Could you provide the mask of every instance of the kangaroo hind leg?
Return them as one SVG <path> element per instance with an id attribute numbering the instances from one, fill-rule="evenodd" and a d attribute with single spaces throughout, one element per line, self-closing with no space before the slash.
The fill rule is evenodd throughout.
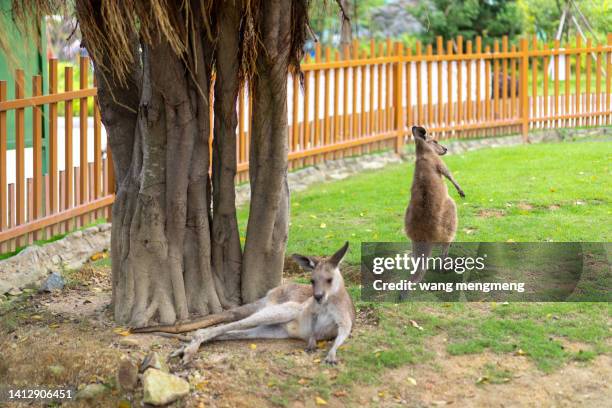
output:
<path id="1" fill-rule="evenodd" d="M 265 307 L 265 298 L 252 303 L 247 304 L 215 314 L 212 314 L 196 320 L 173 325 L 155 326 L 133 329 L 131 333 L 146 333 L 161 332 L 178 334 L 212 326 L 223 323 L 231 322 L 243 319 L 255 313 L 259 310 Z"/>
<path id="2" fill-rule="evenodd" d="M 450 241 L 446 243 L 442 243 L 441 246 L 441 256 L 443 260 L 447 260 L 446 259 L 448 256 L 449 249 L 451 245 Z"/>
<path id="3" fill-rule="evenodd" d="M 421 258 L 423 259 L 419 262 L 419 266 L 411 280 L 418 283 L 422 280 L 427 270 L 427 258 L 431 256 L 433 244 L 428 242 L 412 242 L 412 256 L 415 258 Z"/>
<path id="4" fill-rule="evenodd" d="M 230 331 L 215 338 L 215 340 L 230 340 L 253 339 L 282 339 L 289 338 L 289 335 L 282 325 L 262 325 L 264 326 L 259 326 L 249 329 Z"/>
<path id="5" fill-rule="evenodd" d="M 302 308 L 302 304 L 295 302 L 287 302 L 285 303 L 266 306 L 260 310 L 246 318 L 238 321 L 213 327 L 198 330 L 194 335 L 190 344 L 174 352 L 173 356 L 183 355 L 183 363 L 189 362 L 197 352 L 201 343 L 208 341 L 231 331 L 250 329 L 262 325 L 272 325 L 285 323 L 297 318 L 301 312 Z"/>

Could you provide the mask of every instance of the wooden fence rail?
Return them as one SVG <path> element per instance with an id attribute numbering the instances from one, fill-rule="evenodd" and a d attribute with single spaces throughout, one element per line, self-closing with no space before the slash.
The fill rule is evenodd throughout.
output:
<path id="1" fill-rule="evenodd" d="M 377 44 L 372 40 L 368 48 L 356 42 L 342 51 L 316 47 L 313 58 L 307 57 L 303 65 L 303 78 L 288 78 L 288 156 L 290 170 L 326 160 L 391 148 L 401 151 L 413 124 L 425 126 L 438 138 L 494 137 L 519 132 L 526 140 L 529 129 L 612 125 L 611 86 L 612 64 L 612 35 L 608 35 L 606 44 L 582 43 L 579 39 L 562 49 L 558 42 L 551 46 L 524 39 L 514 46 L 506 38 L 484 47 L 481 38 L 466 42 L 460 37 L 444 44 L 441 37 L 425 48 L 419 43 L 412 49 L 388 40 Z M 89 63 L 87 57 L 81 57 L 78 90 L 73 90 L 73 69 L 65 67 L 63 92 L 59 92 L 57 60 L 49 61 L 49 94 L 42 95 L 39 76 L 32 79 L 32 96 L 25 97 L 23 71 L 16 71 L 14 98 L 8 99 L 6 81 L 0 81 L 0 253 L 86 224 L 99 217 L 110 217 L 109 207 L 113 199 L 113 178 L 110 151 L 103 152 L 104 137 L 98 107 L 94 102 L 92 138 L 88 134 L 87 101 L 97 95 L 96 86 L 89 86 Z M 239 94 L 237 140 L 237 182 L 247 181 L 252 101 L 246 86 Z M 14 117 L 15 147 L 10 172 L 7 166 L 8 148 L 7 115 Z M 32 148 L 25 146 L 24 129 L 25 111 L 33 110 Z M 73 101 L 79 102 L 78 139 L 73 136 Z M 58 135 L 58 107 L 64 106 L 64 135 Z M 45 144 L 41 143 L 41 131 L 46 120 L 49 129 Z M 48 115 L 42 115 L 41 107 L 49 106 Z M 46 172 L 41 171 L 46 157 Z M 9 184 L 8 174 L 15 175 Z"/>
<path id="2" fill-rule="evenodd" d="M 97 102 L 97 89 L 88 83 L 90 66 L 88 57 L 81 57 L 79 61 L 79 90 L 73 90 L 74 75 L 72 67 L 65 67 L 63 91 L 59 92 L 58 61 L 54 59 L 49 60 L 48 94 L 43 95 L 42 77 L 38 75 L 32 78 L 32 96 L 25 97 L 25 80 L 23 70 L 16 70 L 14 99 L 9 99 L 7 95 L 7 81 L 0 80 L 0 253 L 9 252 L 40 239 L 49 239 L 58 234 L 68 232 L 93 222 L 100 218 L 110 219 L 110 210 L 114 197 L 113 169 L 110 160 L 110 152 L 102 154 L 102 129 Z M 93 132 L 93 149 L 89 149 L 88 101 L 91 97 L 94 101 Z M 76 100 L 79 104 L 78 140 L 73 135 L 73 105 Z M 26 146 L 25 119 L 27 110 L 31 110 L 31 146 Z M 10 114 L 14 117 L 14 132 L 10 136 L 14 143 L 15 149 L 11 151 L 7 149 L 9 138 L 7 127 Z M 59 118 L 58 109 L 63 103 L 64 114 Z M 59 123 L 63 123 L 64 134 L 59 134 Z M 43 114 L 43 108 L 46 104 L 49 108 L 47 114 Z M 42 134 L 47 123 L 48 134 Z M 79 149 L 74 151 L 76 141 Z"/>

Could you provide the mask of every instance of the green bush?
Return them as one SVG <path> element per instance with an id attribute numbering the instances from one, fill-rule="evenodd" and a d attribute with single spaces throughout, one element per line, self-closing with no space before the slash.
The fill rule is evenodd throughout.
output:
<path id="1" fill-rule="evenodd" d="M 66 80 L 65 73 L 65 68 L 71 66 L 73 67 L 73 81 L 72 85 L 74 90 L 80 89 L 80 68 L 77 63 L 75 64 L 68 62 L 62 62 L 64 61 L 58 63 L 58 92 L 64 92 Z M 87 98 L 87 108 L 88 116 L 93 116 L 94 106 L 94 102 L 92 97 Z M 78 100 L 72 102 L 73 106 L 73 115 L 77 117 L 80 113 L 80 103 Z M 66 103 L 60 103 L 58 106 L 58 116 L 64 116 Z M 90 70 L 88 77 L 88 88 L 93 87 L 93 70 Z"/>

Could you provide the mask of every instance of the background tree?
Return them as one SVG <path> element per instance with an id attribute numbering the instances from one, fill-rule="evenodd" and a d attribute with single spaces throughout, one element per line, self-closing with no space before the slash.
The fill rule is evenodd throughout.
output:
<path id="1" fill-rule="evenodd" d="M 307 0 L 188 0 L 177 2 L 166 0 L 76 0 L 74 4 L 83 42 L 94 64 L 103 123 L 107 131 L 112 152 L 117 185 L 113 216 L 111 248 L 114 316 L 118 323 L 139 327 L 155 321 L 169 325 L 193 314 L 204 315 L 257 299 L 280 282 L 288 230 L 287 143 L 286 89 L 288 71 L 298 72 L 307 21 Z M 251 201 L 244 254 L 241 249 L 235 209 L 234 178 L 236 171 L 236 105 L 239 88 L 248 83 L 253 102 L 251 129 L 250 165 Z M 14 0 L 12 6 L 13 17 L 25 24 L 33 17 L 55 13 L 64 2 Z M 209 160 L 209 132 L 214 127 L 212 166 Z M 214 124 L 209 119 L 209 104 L 214 104 Z"/>
<path id="2" fill-rule="evenodd" d="M 350 45 L 352 41 L 352 28 L 350 18 L 351 20 L 351 2 L 348 0 L 336 0 L 339 6 L 340 32 L 340 40 L 339 44 L 340 50 L 344 50 L 346 46 Z"/>
<path id="3" fill-rule="evenodd" d="M 538 35 L 539 38 L 545 41 L 552 41 L 555 37 L 566 2 L 565 0 L 519 0 L 517 2 L 523 13 L 525 22 L 524 27 L 526 33 Z M 606 35 L 612 25 L 612 0 L 573 0 L 591 24 L 595 32 L 596 38 L 593 39 L 604 43 Z M 566 21 L 566 25 L 570 30 L 566 32 L 570 38 L 578 34 L 572 21 Z M 575 8 L 569 9 L 576 17 L 580 21 Z M 584 34 L 590 37 L 589 33 Z"/>
<path id="4" fill-rule="evenodd" d="M 465 38 L 471 39 L 477 36 L 482 36 L 484 44 L 490 44 L 495 39 L 507 35 L 512 42 L 522 31 L 522 14 L 515 1 L 509 0 L 427 0 L 420 3 L 416 6 L 410 8 L 411 13 L 421 24 L 423 28 L 419 35 L 422 41 L 426 43 L 434 43 L 436 36 L 441 36 L 446 40 L 453 40 L 460 34 Z"/>
<path id="5" fill-rule="evenodd" d="M 363 37 L 369 38 L 373 33 L 371 29 L 371 11 L 385 4 L 385 0 L 321 0 L 310 2 L 309 17 L 310 25 L 320 42 L 324 45 L 337 46 L 343 42 L 343 38 L 348 38 L 348 30 L 350 25 L 350 38 Z M 344 20 L 341 11 L 341 5 L 351 20 L 349 21 Z"/>

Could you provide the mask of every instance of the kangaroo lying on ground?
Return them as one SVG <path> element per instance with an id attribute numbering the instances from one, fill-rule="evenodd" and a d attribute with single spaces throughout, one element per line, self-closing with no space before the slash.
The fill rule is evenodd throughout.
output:
<path id="1" fill-rule="evenodd" d="M 197 352 L 202 342 L 213 340 L 252 339 L 274 339 L 295 338 L 307 341 L 307 352 L 316 351 L 316 341 L 335 339 L 324 361 L 329 364 L 336 364 L 336 351 L 349 335 L 355 320 L 355 310 L 351 299 L 344 285 L 344 280 L 338 268 L 348 249 L 348 241 L 344 246 L 329 258 L 321 260 L 296 254 L 292 257 L 304 270 L 312 271 L 311 285 L 290 283 L 279 286 L 269 291 L 265 297 L 255 302 L 207 318 L 209 322 L 226 323 L 218 326 L 200 329 L 194 335 L 190 344 L 174 352 L 172 356 L 182 356 L 184 363 L 190 361 Z M 176 330 L 166 330 L 161 326 L 134 330 L 134 332 L 176 332 Z"/>
<path id="2" fill-rule="evenodd" d="M 443 243 L 443 257 L 447 257 L 448 249 L 455 236 L 457 225 L 457 215 L 455 202 L 449 195 L 443 177 L 447 178 L 455 187 L 462 198 L 466 196 L 444 163 L 439 156 L 446 154 L 447 148 L 441 145 L 435 140 L 427 137 L 427 132 L 424 128 L 413 126 L 412 131 L 416 147 L 416 159 L 415 168 L 411 190 L 411 199 L 405 215 L 405 232 L 412 242 L 413 256 L 430 257 L 434 243 Z M 426 271 L 422 268 L 411 278 L 416 282 L 420 281 Z"/>

